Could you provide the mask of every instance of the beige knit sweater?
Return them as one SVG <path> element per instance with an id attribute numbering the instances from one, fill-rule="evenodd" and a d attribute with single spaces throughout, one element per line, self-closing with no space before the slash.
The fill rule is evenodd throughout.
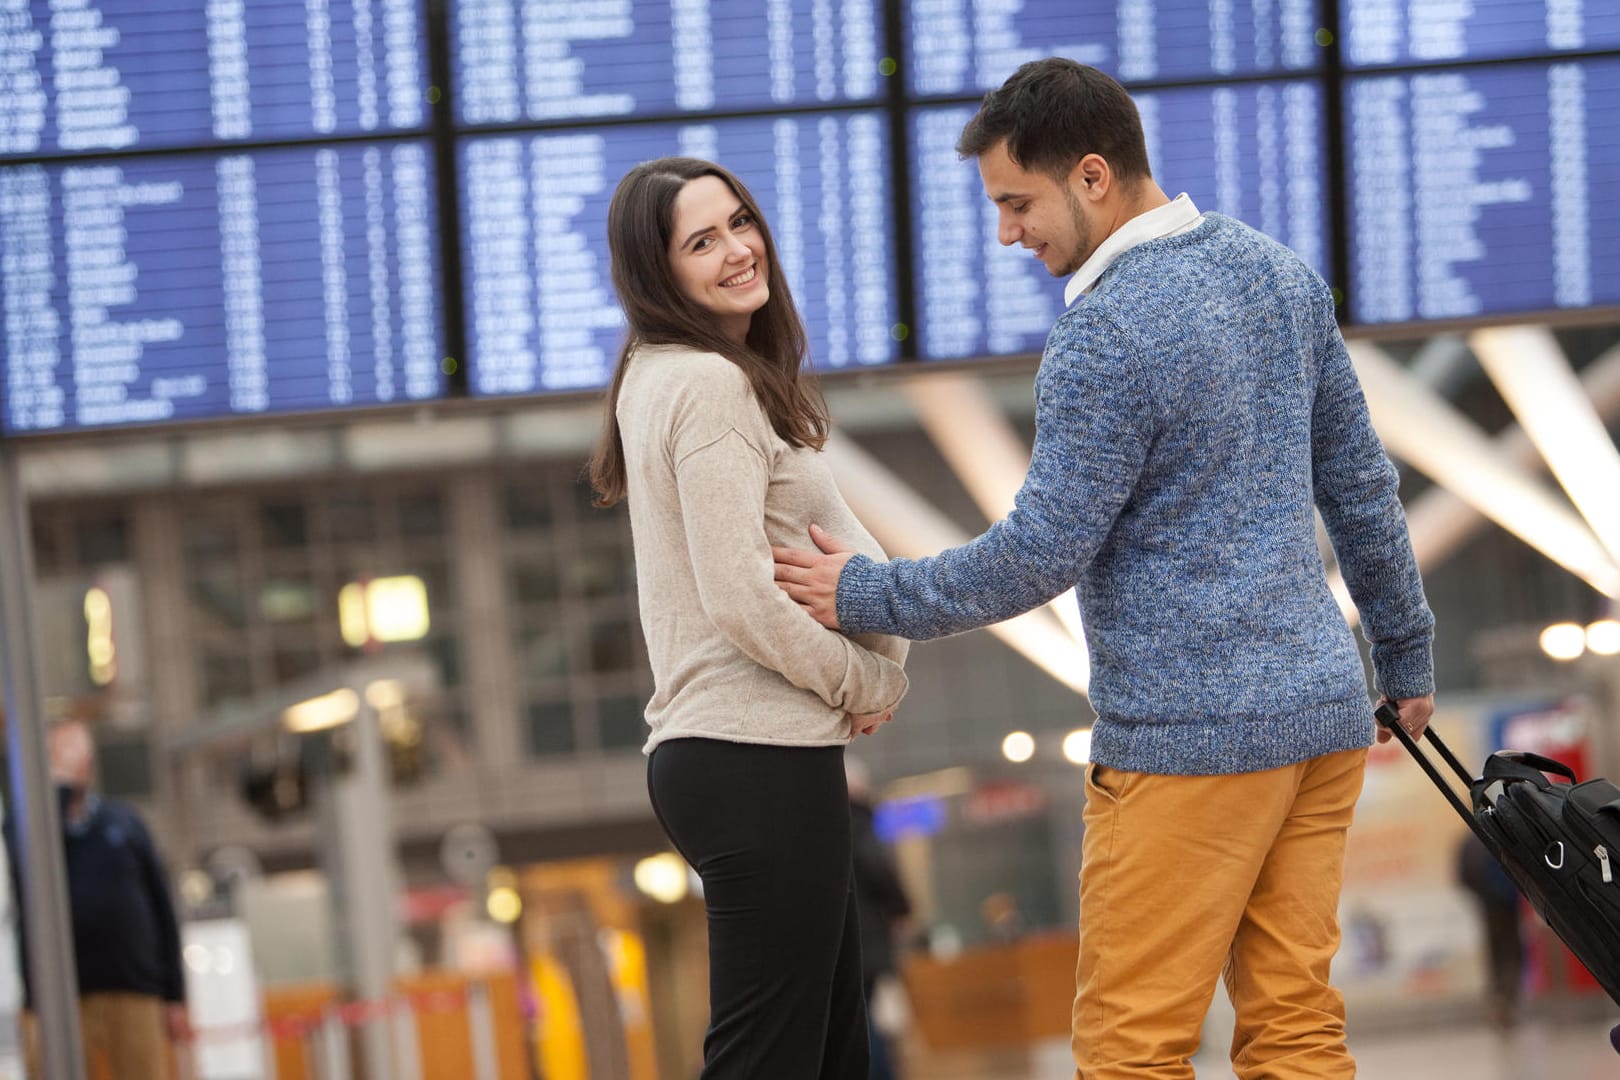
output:
<path id="1" fill-rule="evenodd" d="M 668 738 L 701 737 L 748 743 L 813 746 L 842 744 L 852 737 L 848 714 L 878 713 L 895 707 L 908 687 L 902 665 L 909 643 L 893 637 L 864 636 L 855 641 L 823 628 L 775 586 L 771 545 L 811 547 L 806 529 L 813 521 L 875 559 L 885 555 L 849 510 L 819 452 L 787 445 L 773 430 L 741 369 L 719 355 L 677 346 L 643 346 L 631 358 L 616 408 L 625 457 L 641 619 L 657 688 L 645 711 L 651 730 L 646 753 Z"/>

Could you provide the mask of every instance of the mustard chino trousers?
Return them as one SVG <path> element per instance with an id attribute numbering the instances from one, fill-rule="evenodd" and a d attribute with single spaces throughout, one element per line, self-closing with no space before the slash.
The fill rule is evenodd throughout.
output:
<path id="1" fill-rule="evenodd" d="M 1231 1063 L 1238 1080 L 1352 1080 L 1356 1066 L 1345 1044 L 1343 997 L 1329 985 L 1329 965 L 1340 943 L 1337 909 L 1342 882 L 1345 838 L 1365 772 L 1366 750 L 1350 750 L 1269 771 L 1221 776 L 1167 776 L 1125 772 L 1094 765 L 1088 770 L 1081 879 L 1080 938 L 1072 1044 L 1079 1080 L 1192 1080 L 1202 1023 L 1222 973 L 1237 1015 Z"/>

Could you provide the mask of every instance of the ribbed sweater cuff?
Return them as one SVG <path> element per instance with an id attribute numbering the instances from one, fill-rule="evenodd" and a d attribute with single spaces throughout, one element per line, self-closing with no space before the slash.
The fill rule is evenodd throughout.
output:
<path id="1" fill-rule="evenodd" d="M 1432 654 L 1432 637 L 1424 636 L 1398 646 L 1378 646 L 1373 649 L 1373 663 L 1379 690 L 1389 698 L 1399 700 L 1426 696 L 1434 693 L 1434 680 Z"/>
<path id="2" fill-rule="evenodd" d="M 894 633 L 893 629 L 886 624 L 888 609 L 884 588 L 878 580 L 880 565 L 865 555 L 855 554 L 843 567 L 837 588 L 836 607 L 840 630 L 846 634 L 869 633 Z"/>

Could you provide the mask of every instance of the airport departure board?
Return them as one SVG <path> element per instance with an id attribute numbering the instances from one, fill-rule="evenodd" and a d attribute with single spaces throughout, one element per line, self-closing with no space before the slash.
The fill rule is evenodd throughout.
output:
<path id="1" fill-rule="evenodd" d="M 0 0 L 0 241 L 0 433 L 21 434 L 297 412 L 436 398 L 445 393 L 439 183 L 429 129 L 428 28 L 424 0 Z"/>
<path id="2" fill-rule="evenodd" d="M 1346 66 L 1360 67 L 1487 60 L 1620 48 L 1620 5 L 1611 0 L 1342 0 L 1340 8 Z"/>
<path id="3" fill-rule="evenodd" d="M 17 433 L 320 409 L 433 398 L 443 390 L 435 182 L 428 144 L 412 141 L 142 157 L 83 163 L 16 165 L 0 168 L 0 337 L 5 349 L 5 429 Z"/>
<path id="4" fill-rule="evenodd" d="M 1243 220 L 1293 248 L 1312 268 L 1331 278 L 1323 99 L 1319 85 L 1310 79 L 1148 91 L 1135 95 L 1147 138 L 1150 166 L 1170 196 L 1186 191 L 1201 211 L 1216 211 Z M 918 254 L 915 277 L 919 330 L 918 353 L 927 360 L 1038 352 L 1056 318 L 1063 311 L 1065 278 L 1053 279 L 1042 264 L 1018 246 L 1000 247 L 996 233 L 997 209 L 984 197 L 974 164 L 957 160 L 953 145 L 975 109 L 972 105 L 923 108 L 912 113 L 911 148 L 917 194 L 912 210 Z"/>
<path id="5" fill-rule="evenodd" d="M 1620 304 L 1620 109 L 1620 57 L 1367 76 L 1351 79 L 1346 100 L 1350 139 L 1351 313 L 1354 321 L 1367 324 L 1471 318 L 1487 315 Z"/>
<path id="6" fill-rule="evenodd" d="M 467 125 L 761 109 L 873 100 L 881 91 L 882 0 L 456 0 L 453 25 L 458 121 Z"/>
<path id="7" fill-rule="evenodd" d="M 885 363 L 897 358 L 895 282 L 891 253 L 887 119 L 871 111 L 738 118 L 691 124 L 657 124 L 480 137 L 463 142 L 459 155 L 466 223 L 462 236 L 469 351 L 475 394 L 498 394 L 597 388 L 608 383 L 623 335 L 623 320 L 612 292 L 605 231 L 608 204 L 619 178 L 637 163 L 675 153 L 723 162 L 749 188 L 769 223 L 784 271 L 807 329 L 811 362 L 822 371 Z"/>
<path id="8" fill-rule="evenodd" d="M 426 38 L 418 0 L 0 0 L 0 147 L 0 156 L 83 153 L 424 129 L 426 125 Z"/>
<path id="9" fill-rule="evenodd" d="M 625 331 L 609 277 L 604 211 L 617 181 L 634 163 L 672 153 L 714 158 L 752 187 L 773 230 L 818 371 L 1036 354 L 1063 306 L 1063 285 L 1020 248 L 1002 248 L 973 163 L 957 160 L 955 142 L 983 96 L 1025 61 L 1057 54 L 1099 67 L 1123 82 L 1139 105 L 1156 180 L 1287 244 L 1339 291 L 1346 326 L 1425 327 L 1620 307 L 1620 2 L 1602 0 L 951 0 L 0 0 L 0 436 L 482 397 L 596 392 L 607 383 Z"/>
<path id="10" fill-rule="evenodd" d="M 1129 0 L 1089 4 L 1068 0 L 909 0 L 903 6 L 910 93 L 918 97 L 982 93 L 1000 85 L 1022 62 L 1058 54 L 1107 71 L 1124 83 L 1212 79 L 1232 76 L 1281 74 L 1315 69 L 1320 63 L 1317 0 Z"/>

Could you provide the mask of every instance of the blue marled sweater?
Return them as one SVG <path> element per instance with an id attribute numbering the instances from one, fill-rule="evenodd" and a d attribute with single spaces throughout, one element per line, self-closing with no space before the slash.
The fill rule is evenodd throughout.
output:
<path id="1" fill-rule="evenodd" d="M 844 631 L 888 633 L 919 640 L 970 630 L 1026 612 L 1076 585 L 1092 662 L 1093 759 L 1109 767 L 1160 774 L 1220 774 L 1268 769 L 1372 742 L 1373 723 L 1360 656 L 1329 590 L 1314 533 L 1313 504 L 1320 510 L 1369 641 L 1379 688 L 1397 699 L 1432 693 L 1432 620 L 1412 553 L 1393 468 L 1374 432 L 1323 282 L 1290 251 L 1235 220 L 1210 213 L 1196 229 L 1132 247 L 1056 322 L 1036 380 L 1037 430 L 1030 471 L 1011 514 L 974 541 L 931 558 L 877 563 L 856 555 L 843 570 L 836 603 Z"/>

